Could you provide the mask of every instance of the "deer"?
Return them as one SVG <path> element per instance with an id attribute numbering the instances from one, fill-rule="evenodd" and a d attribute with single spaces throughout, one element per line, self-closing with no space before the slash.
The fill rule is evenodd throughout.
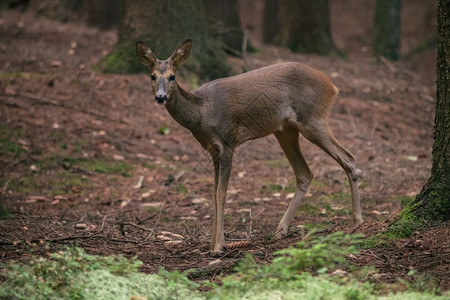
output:
<path id="1" fill-rule="evenodd" d="M 339 92 L 329 77 L 320 71 L 298 62 L 284 62 L 253 70 L 239 75 L 213 80 L 192 91 L 186 91 L 177 82 L 175 72 L 189 58 L 193 42 L 189 39 L 184 42 L 165 60 L 159 60 L 151 49 L 141 41 L 136 41 L 135 48 L 139 61 L 149 68 L 151 87 L 156 103 L 163 105 L 174 120 L 182 126 L 188 129 L 194 137 L 211 156 L 214 168 L 214 213 L 211 240 L 211 252 L 216 253 L 223 252 L 225 247 L 224 224 L 224 208 L 234 152 L 237 147 L 245 142 L 274 134 L 289 162 L 294 172 L 296 183 L 295 193 L 278 225 L 274 238 L 279 239 L 287 235 L 289 226 L 313 178 L 313 174 L 309 168 L 300 149 L 299 140 L 299 133 L 323 150 L 341 166 L 347 175 L 351 191 L 353 224 L 357 226 L 363 223 L 358 186 L 358 175 L 355 156 L 343 147 L 332 134 L 328 122 L 331 105 Z"/>

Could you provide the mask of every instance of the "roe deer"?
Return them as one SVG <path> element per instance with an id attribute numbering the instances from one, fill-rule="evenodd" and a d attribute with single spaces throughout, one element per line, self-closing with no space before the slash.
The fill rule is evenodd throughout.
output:
<path id="1" fill-rule="evenodd" d="M 363 222 L 361 213 L 355 157 L 338 142 L 331 132 L 327 120 L 332 102 L 338 91 L 329 78 L 320 71 L 299 63 L 293 62 L 276 64 L 231 77 L 214 80 L 191 92 L 183 90 L 176 82 L 175 71 L 189 56 L 192 44 L 191 40 L 187 40 L 179 46 L 167 60 L 159 60 L 148 46 L 139 40 L 136 44 L 136 52 L 141 63 L 149 67 L 152 89 L 157 103 L 164 105 L 171 116 L 180 124 L 189 130 L 198 141 L 211 155 L 213 161 L 215 174 L 214 183 L 214 197 L 215 205 L 211 249 L 216 252 L 223 250 L 225 243 L 223 214 L 234 149 L 246 141 L 266 136 L 273 133 L 281 146 L 294 171 L 296 179 L 296 192 L 278 226 L 276 234 L 277 239 L 287 234 L 289 225 L 313 177 L 311 172 L 301 152 L 298 139 L 300 132 L 310 141 L 318 146 L 339 163 L 347 175 L 351 189 L 353 221 L 356 226 Z"/>

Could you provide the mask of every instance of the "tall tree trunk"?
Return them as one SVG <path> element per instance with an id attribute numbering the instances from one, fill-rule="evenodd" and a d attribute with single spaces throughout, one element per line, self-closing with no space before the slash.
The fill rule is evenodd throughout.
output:
<path id="1" fill-rule="evenodd" d="M 438 46 L 437 63 L 436 108 L 434 141 L 432 155 L 432 168 L 430 177 L 420 193 L 416 197 L 400 214 L 398 218 L 391 226 L 391 228 L 400 229 L 403 235 L 408 235 L 415 231 L 417 226 L 421 226 L 428 223 L 443 222 L 450 220 L 450 0 L 439 0 L 438 5 Z"/>
<path id="2" fill-rule="evenodd" d="M 94 1 L 84 1 L 84 3 L 87 7 L 87 23 L 92 26 L 95 26 L 99 28 L 104 30 L 109 29 L 119 24 L 120 20 L 120 6 L 121 8 L 120 0 L 96 0 Z"/>
<path id="3" fill-rule="evenodd" d="M 210 35 L 220 42 L 225 49 L 226 50 L 231 53 L 241 52 L 243 43 L 243 32 L 241 27 L 239 11 L 239 5 L 238 0 L 219 1 L 215 0 L 204 0 L 205 9 L 207 21 L 209 28 Z"/>
<path id="4" fill-rule="evenodd" d="M 276 35 L 279 33 L 280 28 L 279 19 L 279 5 L 278 0 L 265 0 L 264 3 L 265 4 L 264 8 L 263 35 L 263 41 L 268 44 L 274 43 Z"/>
<path id="5" fill-rule="evenodd" d="M 286 46 L 295 52 L 314 53 L 325 55 L 340 53 L 335 46 L 331 36 L 329 4 L 329 0 L 279 0 L 280 36 L 277 38 L 282 46 Z"/>
<path id="6" fill-rule="evenodd" d="M 400 22 L 401 0 L 377 0 L 375 8 L 375 16 L 373 32 L 373 49 L 376 54 L 384 56 L 393 60 L 398 60 L 400 55 L 400 37 L 401 33 L 400 26 Z"/>
<path id="7" fill-rule="evenodd" d="M 105 58 L 101 64 L 105 72 L 120 73 L 142 72 L 143 68 L 137 60 L 135 52 L 135 42 L 140 39 L 147 43 L 160 59 L 166 59 L 179 44 L 189 38 L 193 40 L 193 51 L 184 68 L 188 70 L 201 78 L 211 79 L 228 75 L 229 70 L 225 54 L 214 42 L 208 34 L 208 28 L 204 13 L 203 0 L 122 0 L 122 16 L 120 24 L 118 42 L 113 52 Z"/>

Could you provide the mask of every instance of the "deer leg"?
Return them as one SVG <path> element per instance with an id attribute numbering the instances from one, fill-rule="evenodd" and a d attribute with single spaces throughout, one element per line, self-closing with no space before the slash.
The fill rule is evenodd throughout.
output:
<path id="1" fill-rule="evenodd" d="M 301 152 L 299 144 L 298 135 L 299 133 L 297 129 L 284 127 L 282 131 L 275 132 L 274 134 L 282 148 L 294 171 L 296 179 L 296 190 L 294 196 L 278 226 L 276 236 L 277 239 L 287 235 L 289 225 L 292 220 L 295 213 L 313 177 L 313 175 L 308 166 Z"/>
<path id="2" fill-rule="evenodd" d="M 364 222 L 363 221 L 361 211 L 359 190 L 358 187 L 358 179 L 359 177 L 356 171 L 356 161 L 355 156 L 342 146 L 336 139 L 329 128 L 328 124 L 324 124 L 323 122 L 318 122 L 306 130 L 302 130 L 302 132 L 306 138 L 318 146 L 322 149 L 335 160 L 337 161 L 339 165 L 343 168 L 348 178 L 351 190 L 352 200 L 352 212 L 354 225 L 358 225 Z"/>
<path id="3" fill-rule="evenodd" d="M 216 239 L 217 231 L 217 213 L 216 208 L 217 198 L 217 194 L 219 175 L 219 169 L 220 165 L 219 158 L 212 155 L 213 156 L 214 172 L 214 189 L 213 193 L 214 201 L 214 215 L 212 233 L 211 240 L 212 238 L 212 245 Z M 212 249 L 214 249 L 214 246 L 212 246 Z"/>
<path id="4" fill-rule="evenodd" d="M 211 249 L 216 252 L 222 251 L 224 247 L 225 243 L 224 232 L 224 206 L 226 199 L 226 194 L 231 171 L 232 163 L 232 157 L 233 151 L 230 149 L 224 149 L 223 153 L 219 155 L 213 157 L 214 166 L 215 170 L 215 178 L 214 199 L 215 203 L 213 224 L 212 239 Z"/>

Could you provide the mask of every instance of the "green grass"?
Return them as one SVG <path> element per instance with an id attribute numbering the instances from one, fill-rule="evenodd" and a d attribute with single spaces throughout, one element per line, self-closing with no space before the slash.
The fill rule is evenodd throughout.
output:
<path id="1" fill-rule="evenodd" d="M 25 153 L 25 149 L 17 142 L 19 139 L 24 137 L 25 135 L 22 129 L 18 129 L 12 128 L 4 124 L 0 124 L 0 155 L 4 155 L 13 154 L 15 155 Z"/>
<path id="2" fill-rule="evenodd" d="M 118 161 L 99 158 L 74 158 L 57 155 L 51 155 L 35 162 L 34 163 L 38 171 L 27 171 L 24 175 L 19 178 L 9 178 L 8 189 L 26 194 L 29 194 L 35 190 L 39 190 L 46 193 L 51 196 L 56 195 L 73 193 L 72 188 L 76 187 L 81 190 L 88 186 L 89 182 L 88 178 L 73 170 L 79 169 L 92 172 L 127 177 L 131 177 L 131 172 L 134 168 L 134 165 Z M 116 177 L 111 177 L 110 180 L 112 180 Z"/>
<path id="3" fill-rule="evenodd" d="M 277 168 L 281 168 L 290 167 L 290 164 L 287 158 L 282 158 L 280 159 L 268 160 L 264 162 L 265 165 L 270 167 Z"/>
<path id="4" fill-rule="evenodd" d="M 406 207 L 412 200 L 414 200 L 415 197 L 413 196 L 400 196 L 393 200 L 393 201 L 397 202 L 401 202 L 400 203 L 402 207 Z"/>
<path id="5" fill-rule="evenodd" d="M 183 185 L 182 184 L 178 184 L 177 183 L 176 188 L 177 193 L 182 194 L 184 195 L 188 193 L 188 189 Z"/>
<path id="6" fill-rule="evenodd" d="M 449 293 L 442 295 L 432 277 L 414 272 L 410 272 L 408 281 L 400 281 L 396 284 L 387 284 L 379 285 L 362 280 L 372 273 L 377 272 L 374 268 L 360 268 L 353 266 L 347 261 L 346 256 L 357 252 L 362 243 L 361 236 L 344 234 L 340 232 L 325 236 L 317 236 L 311 233 L 295 245 L 289 248 L 275 252 L 273 262 L 268 264 L 258 264 L 251 255 L 246 255 L 236 268 L 234 274 L 215 279 L 219 284 L 210 281 L 194 282 L 188 278 L 188 272 L 168 271 L 161 269 L 155 274 L 144 274 L 137 271 L 142 262 L 134 258 L 126 258 L 121 255 L 114 255 L 105 257 L 89 255 L 79 248 L 69 248 L 44 257 L 33 256 L 26 264 L 13 261 L 1 266 L 2 284 L 0 288 L 0 298 L 11 299 L 75 299 L 129 299 L 135 296 L 147 299 L 305 299 L 344 299 L 348 300 L 369 299 L 448 299 Z M 336 268 L 350 270 L 344 275 L 329 275 Z M 400 284 L 408 289 L 397 293 Z"/>
<path id="7" fill-rule="evenodd" d="M 11 214 L 4 206 L 0 204 L 0 220 L 4 219 L 8 219 L 9 218 Z"/>
<path id="8" fill-rule="evenodd" d="M 321 210 L 317 205 L 313 205 L 308 203 L 303 203 L 298 207 L 297 211 L 300 212 L 310 215 L 317 215 L 319 214 Z"/>
<path id="9" fill-rule="evenodd" d="M 0 137 L 0 154 L 3 153 L 20 154 L 25 152 L 25 150 L 18 144 L 12 141 L 2 137 Z"/>
<path id="10" fill-rule="evenodd" d="M 152 171 L 156 169 L 157 167 L 156 165 L 147 163 L 146 162 L 142 164 L 143 166 L 144 167 L 149 170 Z"/>

